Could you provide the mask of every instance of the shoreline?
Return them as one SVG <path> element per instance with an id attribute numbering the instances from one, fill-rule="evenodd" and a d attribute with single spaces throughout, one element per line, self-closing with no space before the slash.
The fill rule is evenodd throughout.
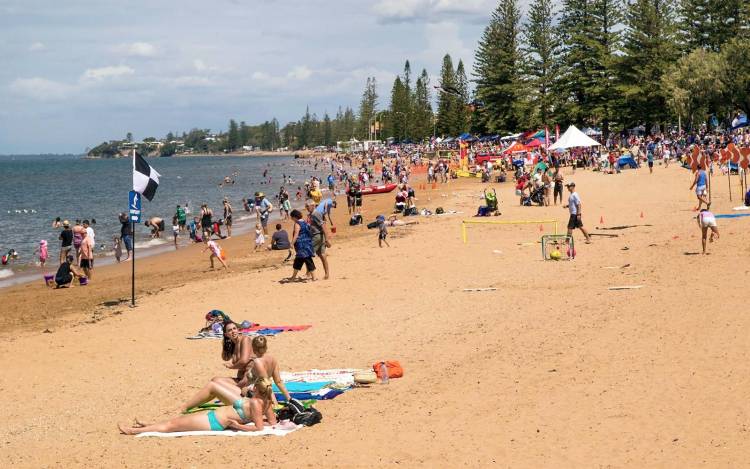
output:
<path id="1" fill-rule="evenodd" d="M 56 289 L 44 286 L 41 271 L 19 274 L 0 280 L 0 300 L 21 306 L 28 302 L 24 300 L 35 296 L 39 302 L 34 309 L 45 310 L 38 319 L 33 319 L 28 305 L 0 316 L 0 331 L 43 329 L 49 325 L 56 327 L 74 323 L 87 315 L 79 311 L 93 310 L 105 303 L 129 305 L 130 299 L 130 262 L 115 263 L 112 255 L 96 257 L 98 262 L 90 284 L 84 287 L 76 286 L 70 289 Z M 217 268 L 214 273 L 208 269 L 208 255 L 201 252 L 205 244 L 190 242 L 175 249 L 170 236 L 165 243 L 147 250 L 147 254 L 143 255 L 144 249 L 136 249 L 136 299 L 192 281 L 197 281 L 206 275 L 220 277 L 226 273 Z M 248 236 L 254 229 L 255 218 L 252 214 L 246 219 L 240 220 L 247 213 L 243 209 L 234 226 L 232 239 L 214 239 L 227 253 L 232 276 L 260 269 L 288 269 L 291 275 L 291 262 L 281 263 L 287 251 L 271 251 L 253 252 L 254 235 Z M 349 217 L 345 202 L 332 212 L 337 232 L 333 238 L 333 243 L 345 242 L 374 232 L 363 227 L 380 213 L 389 214 L 393 205 L 394 193 L 367 195 L 363 200 L 364 225 L 352 227 L 348 224 Z M 275 208 L 268 225 L 269 231 L 266 246 L 270 245 L 270 238 L 276 223 L 281 223 L 291 238 L 291 223 L 289 219 L 283 221 L 278 218 L 278 208 Z M 434 191 L 426 191 L 438 193 L 456 187 L 456 182 Z M 424 180 L 424 175 L 419 174 L 414 177 L 414 183 Z M 295 201 L 292 208 L 303 209 L 301 201 Z M 72 298 L 77 302 L 75 308 L 69 304 Z M 15 276 L 24 278 L 19 281 L 13 282 Z M 327 195 L 327 189 L 323 189 L 324 199 Z M 182 239 L 190 240 L 184 232 Z M 56 267 L 47 273 L 54 274 Z M 148 239 L 137 243 L 152 241 Z"/>
<path id="2" fill-rule="evenodd" d="M 163 157 L 156 155 L 151 156 L 146 155 L 147 158 L 180 158 L 203 157 L 281 157 L 293 157 L 297 154 L 300 158 L 323 157 L 335 154 L 331 152 L 314 152 L 310 150 L 300 150 L 298 151 L 286 151 L 282 152 L 274 151 L 260 151 L 242 152 L 220 153 L 184 153 Z M 88 160 L 123 159 L 130 158 L 130 156 L 122 156 L 108 157 L 83 155 L 81 159 Z"/>

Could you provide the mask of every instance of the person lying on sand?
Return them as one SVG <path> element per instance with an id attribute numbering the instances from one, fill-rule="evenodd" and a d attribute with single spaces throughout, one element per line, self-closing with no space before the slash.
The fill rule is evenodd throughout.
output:
<path id="1" fill-rule="evenodd" d="M 255 384 L 253 397 L 243 398 L 238 397 L 229 405 L 210 410 L 206 413 L 202 412 L 177 416 L 165 421 L 153 424 L 142 423 L 136 418 L 133 427 L 118 423 L 118 428 L 123 434 L 132 435 L 148 432 L 166 432 L 164 433 L 191 431 L 222 431 L 226 429 L 241 431 L 261 431 L 264 427 L 264 415 L 268 416 L 268 424 L 274 426 L 277 422 L 272 407 L 273 390 L 270 379 L 259 379 Z M 266 373 L 262 364 L 258 363 L 257 368 L 258 372 Z"/>
<path id="2" fill-rule="evenodd" d="M 252 341 L 252 349 L 254 357 L 250 359 L 247 368 L 247 372 L 240 381 L 235 381 L 230 378 L 214 378 L 188 401 L 180 410 L 184 412 L 217 398 L 228 405 L 234 402 L 246 391 L 264 380 L 272 380 L 278 387 L 287 402 L 292 400 L 280 376 L 280 368 L 276 359 L 267 353 L 267 341 L 265 336 L 256 336 Z M 271 395 L 270 399 L 275 403 L 275 396 Z"/>

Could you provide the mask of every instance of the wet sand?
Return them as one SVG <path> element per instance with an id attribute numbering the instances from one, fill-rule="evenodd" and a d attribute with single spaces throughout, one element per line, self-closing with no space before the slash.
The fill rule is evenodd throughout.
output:
<path id="1" fill-rule="evenodd" d="M 471 226 L 467 245 L 461 242 L 460 220 L 474 213 L 484 184 L 468 179 L 436 191 L 418 191 L 419 206 L 464 211 L 463 215 L 423 218 L 418 225 L 390 229 L 391 248 L 378 249 L 375 230 L 344 227 L 346 208 L 337 208 L 339 231 L 330 250 L 332 280 L 297 284 L 278 283 L 292 269 L 277 266 L 283 253 L 252 255 L 249 235 L 225 242 L 234 273 L 206 272 L 208 262 L 197 246 L 140 262 L 138 307 L 100 305 L 129 295 L 127 264 L 98 270 L 94 286 L 63 291 L 46 290 L 40 283 L 0 291 L 6 307 L 1 319 L 0 390 L 13 398 L 0 429 L 0 464 L 22 467 L 193 467 L 257 463 L 287 467 L 309 466 L 503 467 L 740 467 L 750 450 L 748 388 L 749 319 L 746 315 L 750 218 L 718 219 L 722 238 L 709 247 L 711 256 L 686 255 L 701 251 L 688 170 L 658 167 L 652 176 L 642 169 L 617 176 L 566 170 L 566 180 L 576 180 L 583 203 L 584 222 L 592 233 L 618 234 L 616 238 L 596 237 L 590 246 L 579 242 L 575 262 L 542 262 L 538 226 Z M 141 440 L 117 434 L 115 423 L 164 418 L 214 375 L 228 375 L 221 364 L 219 341 L 186 341 L 201 325 L 206 310 L 223 309 L 234 318 L 269 324 L 313 324 L 309 331 L 284 333 L 269 341 L 284 370 L 366 366 L 383 359 L 400 360 L 406 376 L 319 403 L 324 422 L 282 438 Z M 519 207 L 511 183 L 497 185 L 503 220 L 558 218 L 564 227 L 568 212 L 558 207 Z M 731 213 L 725 179 L 714 178 L 714 213 Z M 366 222 L 392 204 L 392 194 L 366 199 Z M 652 224 L 615 231 L 595 230 L 602 217 L 604 226 Z M 637 290 L 609 291 L 610 286 L 643 285 Z M 464 292 L 464 288 L 496 288 L 492 291 Z"/>

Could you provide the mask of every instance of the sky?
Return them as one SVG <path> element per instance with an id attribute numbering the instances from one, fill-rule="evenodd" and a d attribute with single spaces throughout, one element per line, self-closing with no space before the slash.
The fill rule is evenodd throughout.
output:
<path id="1" fill-rule="evenodd" d="M 230 117 L 253 125 L 275 117 L 282 123 L 298 119 L 309 105 L 311 112 L 335 114 L 339 106 L 357 106 L 368 75 L 377 77 L 380 108 L 386 108 L 393 80 L 409 58 L 414 75 L 425 68 L 436 85 L 443 55 L 449 52 L 456 64 L 460 58 L 471 72 L 475 47 L 497 3 L 493 0 L 195 0 L 0 0 L 0 154 L 57 153 L 80 153 L 104 141 L 123 138 L 131 131 L 136 140 L 199 128 L 226 130 Z"/>

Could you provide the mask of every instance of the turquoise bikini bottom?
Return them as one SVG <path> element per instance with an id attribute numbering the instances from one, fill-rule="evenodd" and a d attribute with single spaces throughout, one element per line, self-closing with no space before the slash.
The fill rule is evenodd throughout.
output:
<path id="1" fill-rule="evenodd" d="M 207 413 L 208 420 L 210 425 L 210 430 L 213 431 L 222 431 L 226 428 L 221 425 L 216 417 L 215 413 L 216 412 L 212 410 Z"/>

